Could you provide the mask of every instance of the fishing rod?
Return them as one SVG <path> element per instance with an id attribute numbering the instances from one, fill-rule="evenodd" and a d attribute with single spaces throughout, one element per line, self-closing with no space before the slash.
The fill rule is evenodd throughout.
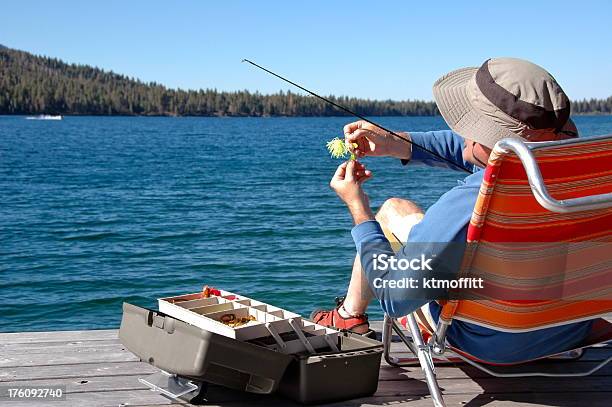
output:
<path id="1" fill-rule="evenodd" d="M 414 147 L 416 147 L 444 161 L 461 170 L 470 173 L 474 173 L 470 169 L 466 168 L 431 150 L 414 142 L 410 139 L 384 127 L 378 123 L 374 122 L 342 105 L 339 104 L 325 97 L 319 95 L 292 81 L 248 59 L 243 59 L 242 62 L 246 62 L 292 85 L 327 103 L 368 123 L 384 131 L 401 140 L 410 144 Z"/>

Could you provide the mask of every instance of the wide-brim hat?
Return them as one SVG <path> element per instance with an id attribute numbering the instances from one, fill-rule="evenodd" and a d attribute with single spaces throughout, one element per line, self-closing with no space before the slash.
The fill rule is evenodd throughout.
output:
<path id="1" fill-rule="evenodd" d="M 472 67 L 452 71 L 436 81 L 433 87 L 434 98 L 441 114 L 451 129 L 463 137 L 492 148 L 496 142 L 506 137 L 522 138 L 531 141 L 539 141 L 555 139 L 555 135 L 575 138 L 578 134 L 576 127 L 570 118 L 570 101 L 552 75 L 539 66 L 528 61 L 514 58 L 496 58 L 485 61 L 480 68 Z"/>

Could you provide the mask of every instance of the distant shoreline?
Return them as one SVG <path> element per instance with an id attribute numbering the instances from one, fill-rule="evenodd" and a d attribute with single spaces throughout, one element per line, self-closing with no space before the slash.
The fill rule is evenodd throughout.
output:
<path id="1" fill-rule="evenodd" d="M 41 56 L 0 46 L 0 114 L 35 115 L 45 114 L 54 115 L 128 116 L 209 117 L 350 117 L 329 104 L 310 96 L 290 91 L 267 94 L 245 90 L 233 91 L 219 91 L 215 89 L 186 90 L 169 88 L 154 82 L 146 83 L 134 78 L 90 66 L 66 63 L 58 59 Z M 438 116 L 439 112 L 435 103 L 430 100 L 375 100 L 344 96 L 325 95 L 330 100 L 363 116 L 396 117 Z M 585 99 L 572 101 L 572 114 L 612 114 L 612 96 L 605 99 Z"/>

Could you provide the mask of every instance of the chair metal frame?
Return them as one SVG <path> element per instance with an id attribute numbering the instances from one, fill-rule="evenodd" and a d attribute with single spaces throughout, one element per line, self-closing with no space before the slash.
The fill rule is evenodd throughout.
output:
<path id="1" fill-rule="evenodd" d="M 493 153 L 501 156 L 514 152 L 520 160 L 525 169 L 528 181 L 535 198 L 544 208 L 557 213 L 567 213 L 600 209 L 612 208 L 612 193 L 608 193 L 564 200 L 556 200 L 549 193 L 532 150 L 549 148 L 555 146 L 577 144 L 599 140 L 612 139 L 612 135 L 604 135 L 595 137 L 549 142 L 528 143 L 516 138 L 506 138 L 501 140 L 494 146 Z M 437 381 L 433 359 L 436 357 L 443 358 L 447 349 L 446 334 L 453 318 L 447 321 L 440 318 L 429 341 L 425 343 L 416 319 L 414 312 L 407 316 L 407 327 L 411 337 L 407 337 L 394 318 L 386 314 L 384 318 L 382 337 L 384 348 L 383 356 L 389 365 L 397 367 L 406 366 L 405 359 L 394 357 L 390 351 L 394 331 L 400 339 L 417 358 L 424 373 L 427 385 L 435 407 L 444 407 L 445 403 Z M 501 378 L 522 377 L 582 377 L 590 375 L 612 361 L 612 355 L 588 371 L 572 373 L 549 373 L 541 372 L 513 373 L 502 373 L 496 372 L 454 351 L 453 355 L 490 375 Z"/>

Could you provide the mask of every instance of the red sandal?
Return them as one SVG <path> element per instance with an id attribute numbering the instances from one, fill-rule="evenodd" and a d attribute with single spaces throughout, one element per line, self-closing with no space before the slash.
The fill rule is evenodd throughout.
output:
<path id="1" fill-rule="evenodd" d="M 344 297 L 336 297 L 335 301 L 337 305 L 334 309 L 330 310 L 317 309 L 311 313 L 310 318 L 312 321 L 320 325 L 337 329 L 343 331 L 347 331 L 355 333 L 353 329 L 360 327 L 365 326 L 369 329 L 367 331 L 359 334 L 369 337 L 375 337 L 375 332 L 369 328 L 368 316 L 366 313 L 360 314 L 350 314 L 344 307 Z M 345 318 L 338 312 L 341 307 L 344 312 L 350 316 Z"/>

